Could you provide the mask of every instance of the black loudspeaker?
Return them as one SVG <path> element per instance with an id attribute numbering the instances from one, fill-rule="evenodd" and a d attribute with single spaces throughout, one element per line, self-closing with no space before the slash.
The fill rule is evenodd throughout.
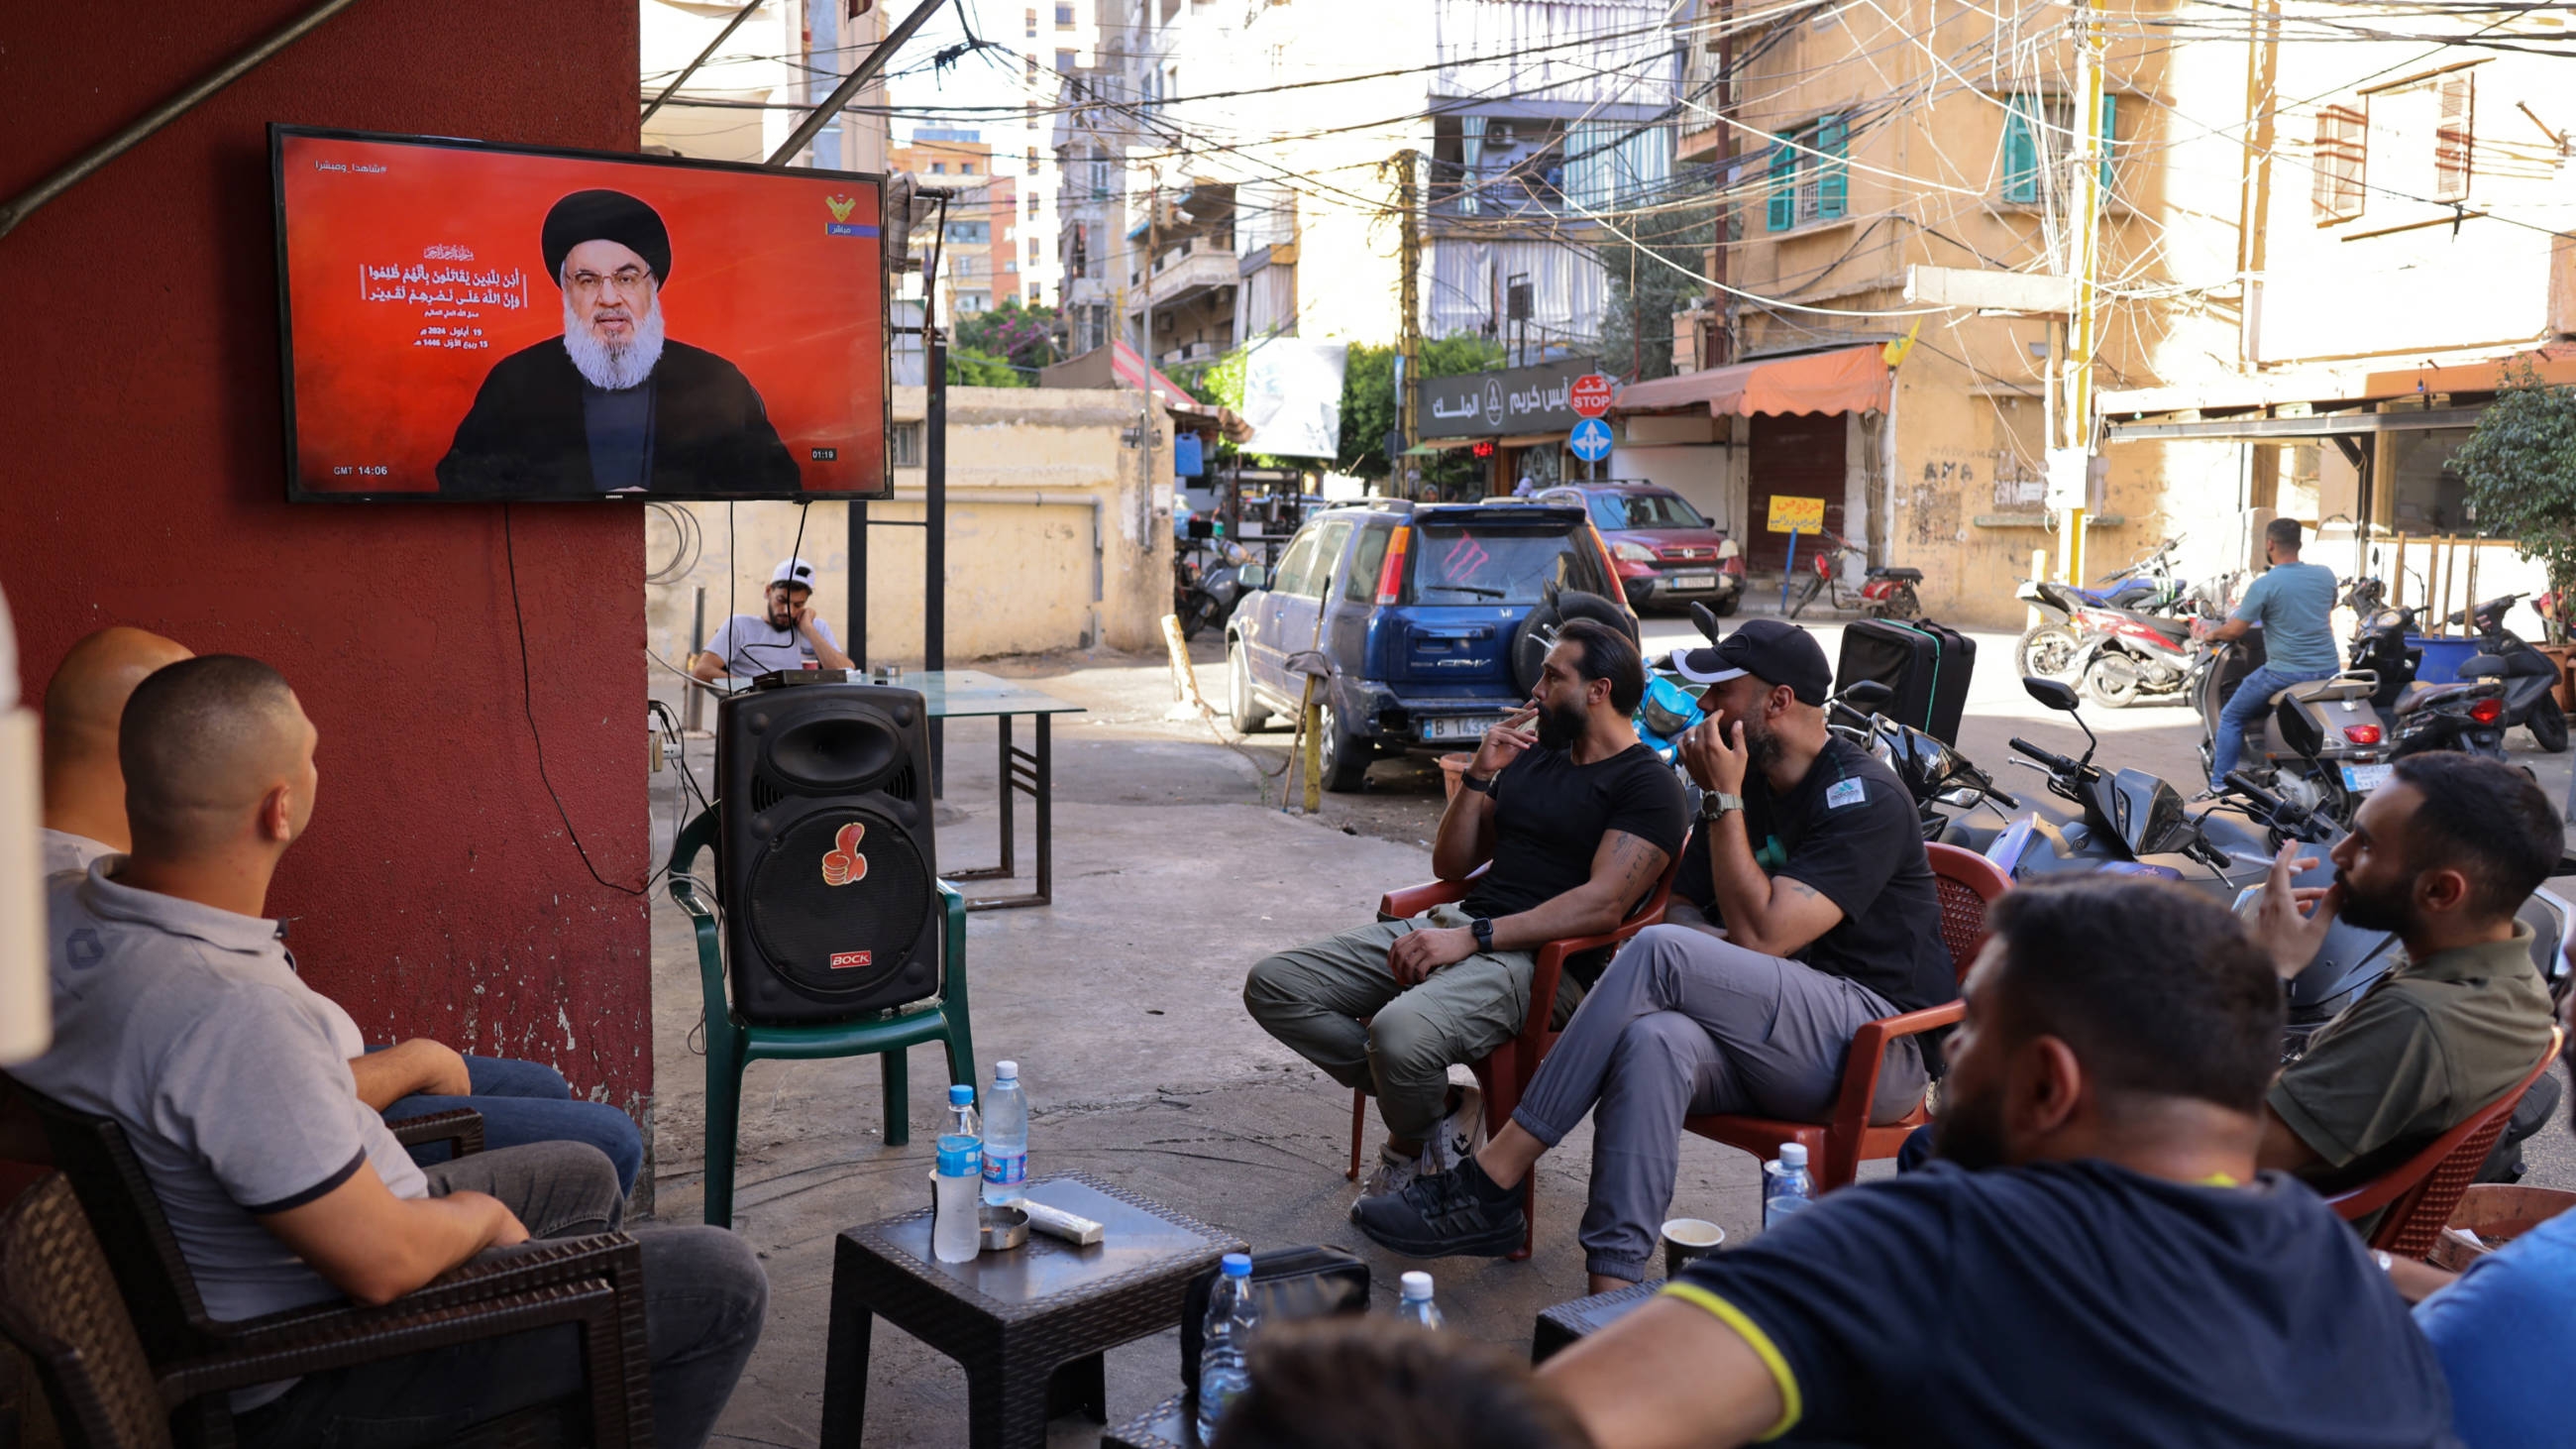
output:
<path id="1" fill-rule="evenodd" d="M 734 1007 L 749 1023 L 786 1024 L 855 1018 L 930 998 L 941 976 L 925 704 L 918 691 L 853 683 L 797 681 L 791 674 L 778 684 L 723 698 L 717 716 L 716 771 L 720 784 L 717 862 Z"/>

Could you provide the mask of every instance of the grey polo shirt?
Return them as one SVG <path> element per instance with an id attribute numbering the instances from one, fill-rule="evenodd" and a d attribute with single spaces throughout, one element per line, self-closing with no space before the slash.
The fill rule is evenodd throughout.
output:
<path id="1" fill-rule="evenodd" d="M 428 1181 L 376 1114 L 358 1099 L 347 1061 L 362 1049 L 359 1031 L 341 1008 L 300 981 L 276 923 L 121 885 L 112 877 L 126 857 L 108 854 L 81 876 L 59 875 L 49 882 L 50 963 L 56 1031 L 48 1053 L 11 1071 L 29 1086 L 75 1108 L 114 1117 L 129 1135 L 213 1319 L 238 1320 L 339 1296 L 256 1219 L 314 1201 L 370 1164 L 396 1197 L 426 1198 Z M 275 1384 L 235 1396 L 236 1410 L 273 1397 L 284 1388 Z"/>
<path id="2" fill-rule="evenodd" d="M 88 837 L 47 827 L 39 830 L 43 870 L 48 876 L 68 870 L 86 871 L 91 862 L 113 852 L 113 847 Z"/>

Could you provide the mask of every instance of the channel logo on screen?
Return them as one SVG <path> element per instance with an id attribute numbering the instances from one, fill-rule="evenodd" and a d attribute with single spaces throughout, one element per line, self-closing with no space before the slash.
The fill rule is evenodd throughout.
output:
<path id="1" fill-rule="evenodd" d="M 834 219 L 826 224 L 826 234 L 831 236 L 874 237 L 879 234 L 878 226 L 852 223 L 848 220 L 858 204 L 856 198 L 844 196 L 827 196 L 823 202 Z"/>

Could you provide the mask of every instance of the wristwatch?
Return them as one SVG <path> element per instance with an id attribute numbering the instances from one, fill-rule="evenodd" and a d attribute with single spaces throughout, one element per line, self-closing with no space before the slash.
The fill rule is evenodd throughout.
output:
<path id="1" fill-rule="evenodd" d="M 1700 799 L 1699 818 L 1704 823 L 1712 823 L 1725 814 L 1743 810 L 1744 803 L 1740 795 L 1715 791 L 1706 791 Z"/>
<path id="2" fill-rule="evenodd" d="M 1494 776 L 1478 776 L 1472 773 L 1461 771 L 1461 785 L 1464 789 L 1482 794 L 1491 794 L 1494 784 Z"/>
<path id="3" fill-rule="evenodd" d="M 1490 952 L 1494 949 L 1492 920 L 1486 918 L 1477 918 L 1472 922 L 1471 931 L 1479 951 Z"/>

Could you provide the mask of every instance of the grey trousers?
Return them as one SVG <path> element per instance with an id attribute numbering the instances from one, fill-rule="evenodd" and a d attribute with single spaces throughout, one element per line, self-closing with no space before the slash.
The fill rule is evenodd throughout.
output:
<path id="1" fill-rule="evenodd" d="M 1591 1273 L 1637 1281 L 1642 1278 L 1675 1187 L 1683 1118 L 1706 1113 L 1739 1113 L 1818 1123 L 1831 1116 L 1851 1035 L 1868 1020 L 1898 1014 L 1895 1006 L 1859 983 L 1796 962 L 1753 952 L 1687 926 L 1663 925 L 1643 931 L 1620 952 L 1568 1023 L 1513 1114 L 1516 1123 L 1552 1148 L 1589 1112 L 1595 1128 L 1588 1206 L 1578 1234 Z M 1872 1120 L 1897 1121 L 1920 1100 L 1927 1079 L 1915 1041 L 1907 1037 L 1887 1048 Z"/>
<path id="2" fill-rule="evenodd" d="M 573 1327 L 562 1326 L 444 1348 L 305 1377 L 283 1396 L 236 1419 L 237 1436 L 244 1449 L 331 1446 L 335 1449 L 400 1449 L 448 1442 L 471 1425 L 583 1392 L 582 1349 Z M 753 1251 L 730 1231 L 702 1226 L 637 1229 L 645 1286 L 654 1440 L 659 1449 L 695 1449 L 706 1442 L 758 1338 L 766 1306 L 767 1281 Z M 613 1230 L 623 1218 L 617 1170 L 599 1149 L 581 1143 L 547 1142 L 493 1150 L 425 1168 L 433 1196 L 468 1190 L 488 1193 L 510 1206 L 536 1240 Z M 483 1258 L 505 1257 L 523 1249 L 495 1248 Z"/>
<path id="3" fill-rule="evenodd" d="M 1411 989 L 1399 987 L 1388 966 L 1388 947 L 1414 929 L 1466 926 L 1473 919 L 1454 905 L 1442 905 L 1417 918 L 1369 925 L 1277 953 L 1253 966 L 1242 989 L 1245 1007 L 1262 1028 L 1344 1085 L 1374 1095 L 1390 1136 L 1416 1143 L 1432 1137 L 1445 1113 L 1447 1067 L 1477 1061 L 1517 1035 L 1525 1021 L 1536 959 L 1521 950 L 1479 953 L 1439 970 Z M 1569 1011 L 1583 989 L 1571 980 L 1561 981 L 1556 1010 Z"/>

